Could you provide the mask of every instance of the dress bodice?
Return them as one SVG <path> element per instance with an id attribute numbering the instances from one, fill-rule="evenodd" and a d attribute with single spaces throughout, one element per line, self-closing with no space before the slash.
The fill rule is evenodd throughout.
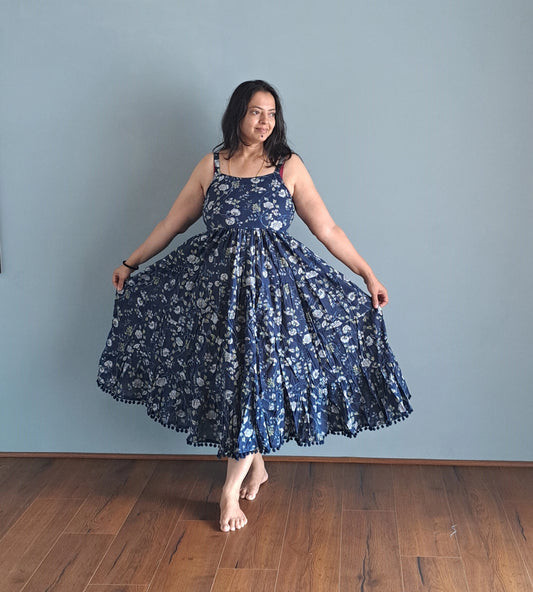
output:
<path id="1" fill-rule="evenodd" d="M 277 232 L 284 232 L 289 228 L 294 216 L 294 206 L 291 195 L 284 183 L 278 168 L 270 174 L 249 178 L 230 176 L 220 172 L 218 154 L 215 152 L 215 175 L 206 193 L 203 209 L 203 218 L 208 231 L 213 231 L 237 229 L 266 229 Z"/>

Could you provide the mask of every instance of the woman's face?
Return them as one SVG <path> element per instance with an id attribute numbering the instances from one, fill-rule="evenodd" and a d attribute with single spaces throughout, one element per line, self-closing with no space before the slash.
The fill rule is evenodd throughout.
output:
<path id="1" fill-rule="evenodd" d="M 271 134 L 275 126 L 275 119 L 276 111 L 275 100 L 272 94 L 264 91 L 258 91 L 252 97 L 250 101 L 245 115 L 240 124 L 241 135 L 243 142 L 248 145 L 264 142 Z"/>

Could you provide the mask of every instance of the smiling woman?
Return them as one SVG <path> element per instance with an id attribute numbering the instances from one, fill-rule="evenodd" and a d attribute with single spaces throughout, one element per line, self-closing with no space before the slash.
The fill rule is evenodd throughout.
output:
<path id="1" fill-rule="evenodd" d="M 231 159 L 243 146 L 257 146 L 262 143 L 262 151 L 273 166 L 291 156 L 292 152 L 286 141 L 286 129 L 281 102 L 278 94 L 272 86 L 264 81 L 259 80 L 244 82 L 236 88 L 232 95 L 222 119 L 223 142 L 214 149 L 225 149 L 227 153 L 227 159 Z"/>
<path id="2" fill-rule="evenodd" d="M 187 432 L 189 445 L 217 445 L 219 456 L 229 457 L 226 481 L 221 498 L 220 528 L 225 531 L 242 528 L 248 522 L 239 505 L 239 498 L 254 499 L 268 477 L 261 454 L 275 451 L 291 439 L 303 446 L 322 444 L 329 433 L 355 437 L 361 430 L 382 428 L 410 415 L 409 391 L 387 341 L 381 308 L 389 302 L 386 289 L 329 214 L 302 161 L 287 145 L 281 104 L 274 88 L 261 80 L 242 83 L 232 95 L 222 121 L 224 141 L 200 161 L 170 211 L 140 247 L 112 273 L 117 293 L 112 327 L 100 363 L 98 385 L 118 400 L 144 404 L 150 416 L 167 427 Z M 370 296 L 287 233 L 296 211 L 321 242 L 365 282 Z M 194 237 L 135 276 L 129 274 L 161 250 L 202 214 L 208 231 Z"/>
<path id="3" fill-rule="evenodd" d="M 251 100 L 245 116 L 242 120 L 240 126 L 241 136 L 241 140 L 244 144 L 249 145 L 255 141 L 259 140 L 264 142 L 271 134 L 275 126 L 275 120 L 276 114 L 275 101 L 272 95 L 268 92 L 258 91 L 253 96 Z"/>

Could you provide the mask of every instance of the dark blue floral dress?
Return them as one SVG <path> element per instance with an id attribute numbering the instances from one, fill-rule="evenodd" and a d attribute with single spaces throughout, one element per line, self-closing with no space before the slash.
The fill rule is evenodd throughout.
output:
<path id="1" fill-rule="evenodd" d="M 354 437 L 360 430 L 381 428 L 407 417 L 411 411 L 408 388 L 388 344 L 381 310 L 372 308 L 370 297 L 287 232 L 294 215 L 294 204 L 278 170 L 255 178 L 240 178 L 222 174 L 215 154 L 215 175 L 204 200 L 203 217 L 208 230 L 188 240 L 170 254 L 130 277 L 116 297 L 112 326 L 100 362 L 97 385 L 118 400 L 145 405 L 149 416 L 167 427 L 188 433 L 188 444 L 218 446 L 218 455 L 239 458 L 254 452 L 270 453 L 290 439 L 301 445 L 322 444 L 327 433 Z"/>

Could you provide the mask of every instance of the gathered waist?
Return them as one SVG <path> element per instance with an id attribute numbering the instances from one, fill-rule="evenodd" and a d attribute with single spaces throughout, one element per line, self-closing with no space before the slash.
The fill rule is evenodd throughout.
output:
<path id="1" fill-rule="evenodd" d="M 259 233 L 286 234 L 290 225 L 282 225 L 284 224 L 266 226 L 261 224 L 255 224 L 251 223 L 249 224 L 244 224 L 225 226 L 226 227 L 220 226 L 207 227 L 206 232 L 209 235 L 217 235 L 227 233 Z"/>

